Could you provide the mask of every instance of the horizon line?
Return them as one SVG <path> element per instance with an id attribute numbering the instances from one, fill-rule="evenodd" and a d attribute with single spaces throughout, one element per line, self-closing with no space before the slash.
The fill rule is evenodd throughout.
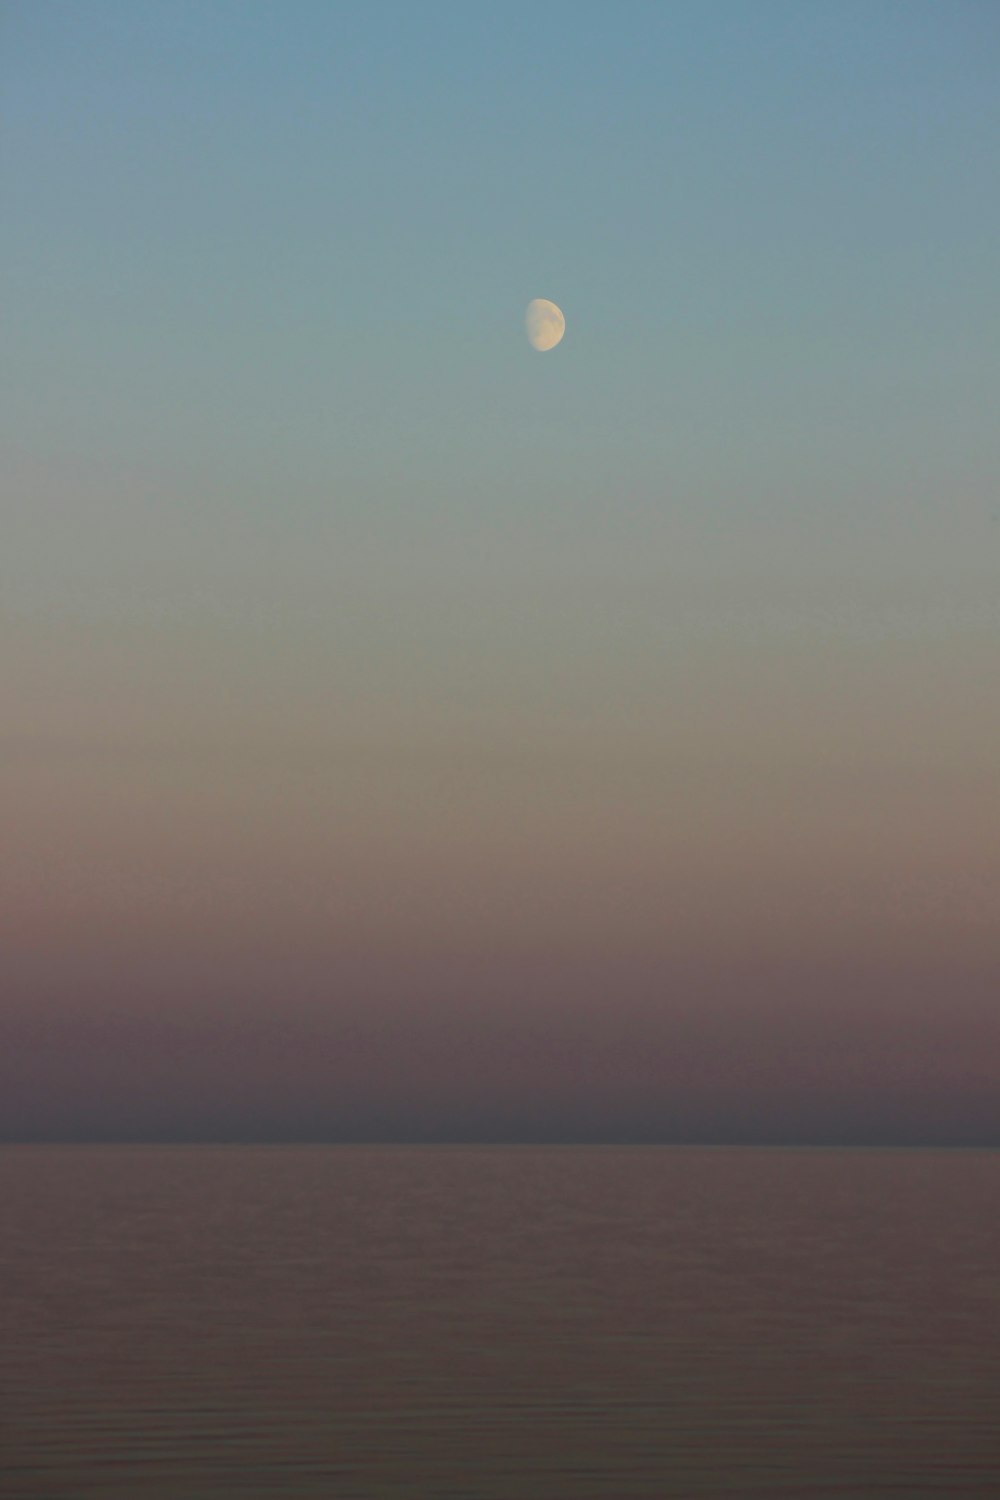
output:
<path id="1" fill-rule="evenodd" d="M 397 1150 L 669 1150 L 727 1151 L 738 1150 L 813 1151 L 1000 1151 L 1000 1140 L 943 1141 L 736 1141 L 562 1140 L 428 1140 L 386 1139 L 354 1140 L 315 1138 L 117 1137 L 74 1138 L 0 1138 L 0 1150 L 24 1148 L 46 1149 L 89 1148 L 152 1148 Z"/>

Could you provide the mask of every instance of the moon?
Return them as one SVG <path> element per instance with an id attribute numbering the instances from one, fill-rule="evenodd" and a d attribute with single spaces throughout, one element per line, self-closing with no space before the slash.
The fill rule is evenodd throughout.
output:
<path id="1" fill-rule="evenodd" d="M 559 344 L 565 334 L 566 320 L 561 310 L 554 302 L 541 298 L 536 298 L 530 302 L 526 310 L 525 321 L 528 339 L 533 348 L 540 352 L 547 352 Z"/>

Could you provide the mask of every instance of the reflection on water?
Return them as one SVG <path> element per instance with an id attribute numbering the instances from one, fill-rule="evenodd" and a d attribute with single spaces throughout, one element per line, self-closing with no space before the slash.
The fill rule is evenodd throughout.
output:
<path id="1" fill-rule="evenodd" d="M 1000 1153 L 504 1148 L 12 1148 L 0 1153 L 0 1493 L 9 1498 L 334 1496 L 337 1500 L 687 1497 L 1000 1496 Z"/>

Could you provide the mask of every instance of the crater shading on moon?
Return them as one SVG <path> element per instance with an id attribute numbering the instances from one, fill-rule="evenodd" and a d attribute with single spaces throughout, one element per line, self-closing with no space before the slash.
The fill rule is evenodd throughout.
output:
<path id="1" fill-rule="evenodd" d="M 528 304 L 525 320 L 528 339 L 534 349 L 541 352 L 549 351 L 562 341 L 566 324 L 564 315 L 556 304 L 546 299 L 536 298 Z"/>

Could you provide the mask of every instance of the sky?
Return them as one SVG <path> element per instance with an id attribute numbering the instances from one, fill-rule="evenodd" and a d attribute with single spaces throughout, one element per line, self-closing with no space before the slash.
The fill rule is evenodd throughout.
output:
<path id="1" fill-rule="evenodd" d="M 401 1140 L 1000 1144 L 1000 12 L 992 0 L 489 4 L 225 0 L 5 0 L 0 22 L 0 1132 L 4 1140 Z M 525 340 L 524 309 L 538 296 L 564 309 L 566 338 L 542 355 Z"/>

